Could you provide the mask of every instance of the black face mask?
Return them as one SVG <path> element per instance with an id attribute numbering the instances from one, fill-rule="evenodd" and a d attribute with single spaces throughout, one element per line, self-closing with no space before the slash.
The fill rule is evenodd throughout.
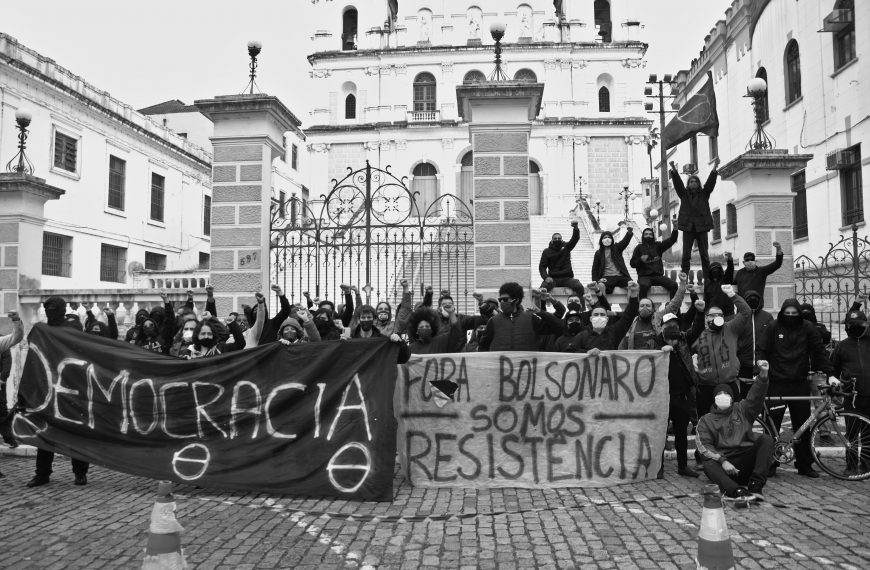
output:
<path id="1" fill-rule="evenodd" d="M 551 242 L 551 246 L 555 249 L 560 249 L 563 245 L 564 242 L 561 240 L 552 240 Z"/>
<path id="2" fill-rule="evenodd" d="M 481 315 L 485 317 L 491 317 L 494 313 L 496 307 L 491 303 L 485 303 L 481 305 L 479 310 Z"/>
<path id="3" fill-rule="evenodd" d="M 712 331 L 716 332 L 720 331 L 724 327 L 725 321 L 723 317 L 717 316 L 707 323 L 708 328 Z"/>
<path id="4" fill-rule="evenodd" d="M 567 330 L 573 334 L 579 333 L 582 327 L 581 323 L 577 321 L 575 321 L 567 324 Z"/>
<path id="5" fill-rule="evenodd" d="M 852 324 L 848 325 L 845 329 L 847 334 L 850 338 L 860 338 L 867 335 L 868 330 L 868 326 L 865 322 L 865 324 Z"/>
<path id="6" fill-rule="evenodd" d="M 655 242 L 655 237 L 653 236 L 644 236 L 642 239 L 644 244 L 649 245 L 653 245 Z"/>
<path id="7" fill-rule="evenodd" d="M 359 323 L 360 328 L 364 331 L 368 331 L 372 329 L 374 324 L 374 322 L 373 321 L 365 320 L 366 321 L 361 320 Z"/>
<path id="8" fill-rule="evenodd" d="M 569 311 L 573 311 L 582 312 L 582 307 L 580 303 L 574 302 L 572 302 L 567 304 L 567 308 Z"/>
<path id="9" fill-rule="evenodd" d="M 205 348 L 211 348 L 215 346 L 216 344 L 216 339 L 214 338 L 207 338 L 203 339 L 199 339 L 198 342 L 199 345 Z"/>
<path id="10" fill-rule="evenodd" d="M 803 317 L 800 315 L 783 315 L 781 318 L 783 325 L 789 327 L 794 327 L 798 325 L 803 322 Z"/>
<path id="11" fill-rule="evenodd" d="M 746 300 L 747 305 L 754 311 L 758 310 L 761 305 L 761 299 L 758 297 L 751 297 Z"/>
<path id="12" fill-rule="evenodd" d="M 682 338 L 682 334 L 680 330 L 674 327 L 667 327 L 662 330 L 662 337 L 666 340 L 678 340 Z"/>

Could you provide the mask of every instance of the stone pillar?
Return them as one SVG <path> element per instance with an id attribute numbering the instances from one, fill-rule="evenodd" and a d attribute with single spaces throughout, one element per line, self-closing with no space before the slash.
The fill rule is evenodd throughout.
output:
<path id="1" fill-rule="evenodd" d="M 270 210 L 272 195 L 272 160 L 284 154 L 284 134 L 291 130 L 299 131 L 300 122 L 276 97 L 260 94 L 223 96 L 194 102 L 200 111 L 214 122 L 214 135 L 211 139 L 214 151 L 212 185 L 210 283 L 215 287 L 216 308 L 221 316 L 237 309 L 241 302 L 253 303 L 253 292 L 267 292 L 269 285 Z"/>
<path id="2" fill-rule="evenodd" d="M 741 262 L 744 252 L 755 252 L 759 265 L 772 262 L 776 254 L 772 244 L 775 240 L 781 244 L 784 254 L 783 266 L 768 278 L 765 294 L 765 307 L 774 312 L 784 300 L 794 296 L 793 229 L 793 195 L 791 191 L 790 175 L 806 166 L 813 156 L 809 154 L 795 155 L 783 150 L 750 150 L 719 168 L 721 179 L 735 182 L 736 189 L 736 207 L 738 230 L 735 247 L 735 262 Z"/>
<path id="3" fill-rule="evenodd" d="M 486 296 L 494 294 L 503 282 L 513 281 L 520 283 L 525 288 L 529 288 L 530 243 L 528 165 L 531 122 L 540 111 L 543 84 L 523 84 L 516 82 L 494 82 L 457 87 L 457 104 L 461 117 L 469 123 L 469 133 L 474 154 L 475 288 Z"/>
<path id="4" fill-rule="evenodd" d="M 66 191 L 46 184 L 44 179 L 21 173 L 2 173 L 0 177 L 0 334 L 6 334 L 12 329 L 6 314 L 10 311 L 19 310 L 18 289 L 37 289 L 41 288 L 43 230 L 45 222 L 44 205 L 46 201 L 60 198 Z M 24 324 L 29 328 L 33 324 L 28 318 Z"/>

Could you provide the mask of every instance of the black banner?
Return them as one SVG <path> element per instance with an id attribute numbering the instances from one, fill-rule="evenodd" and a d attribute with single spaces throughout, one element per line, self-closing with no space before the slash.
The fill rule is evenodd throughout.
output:
<path id="1" fill-rule="evenodd" d="M 14 432 L 23 442 L 131 474 L 216 488 L 374 500 L 391 500 L 396 451 L 396 424 L 392 408 L 397 353 L 394 345 L 383 339 L 315 343 L 289 347 L 276 343 L 253 349 L 197 360 L 180 360 L 70 329 L 36 324 L 29 335 L 29 350 L 19 391 L 27 408 L 13 419 Z"/>
<path id="2" fill-rule="evenodd" d="M 705 134 L 709 136 L 718 136 L 718 130 L 719 122 L 717 113 L 715 92 L 712 73 L 708 71 L 706 84 L 680 108 L 677 114 L 665 127 L 662 136 L 662 144 L 666 150 L 671 148 L 699 133 Z"/>

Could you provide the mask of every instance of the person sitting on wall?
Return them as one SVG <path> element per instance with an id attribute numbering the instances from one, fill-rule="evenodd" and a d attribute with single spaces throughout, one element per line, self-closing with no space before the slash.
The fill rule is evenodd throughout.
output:
<path id="1" fill-rule="evenodd" d="M 756 291 L 763 297 L 766 285 L 767 277 L 778 270 L 782 266 L 784 254 L 781 246 L 779 242 L 773 242 L 773 246 L 776 250 L 776 256 L 774 261 L 767 265 L 759 266 L 756 262 L 755 253 L 751 252 L 746 252 L 743 257 L 744 263 L 744 267 L 737 271 L 734 277 L 734 283 L 737 287 L 738 293 L 745 298 L 748 291 Z"/>
<path id="2" fill-rule="evenodd" d="M 631 279 L 623 258 L 623 252 L 630 242 L 633 234 L 633 228 L 629 225 L 626 229 L 626 234 L 620 242 L 616 243 L 612 232 L 606 231 L 601 234 L 599 241 L 599 247 L 594 256 L 591 274 L 593 281 L 603 284 L 607 295 L 612 293 L 615 287 L 627 288 L 628 284 Z"/>
<path id="3" fill-rule="evenodd" d="M 666 240 L 656 242 L 654 229 L 650 228 L 643 228 L 641 242 L 635 248 L 629 265 L 636 269 L 640 288 L 640 299 L 647 298 L 650 287 L 654 285 L 661 286 L 668 290 L 671 297 L 675 295 L 677 288 L 677 283 L 664 275 L 664 268 L 662 258 L 663 253 L 672 247 L 677 239 L 679 231 L 675 228 Z"/>
<path id="4" fill-rule="evenodd" d="M 678 216 L 678 230 L 683 231 L 682 250 L 682 261 L 681 270 L 689 275 L 692 249 L 693 245 L 697 243 L 703 274 L 706 280 L 709 270 L 708 239 L 708 232 L 713 229 L 713 221 L 709 203 L 710 197 L 715 187 L 718 175 L 719 158 L 717 158 L 707 180 L 702 187 L 699 176 L 689 175 L 685 187 L 673 161 L 670 162 L 670 176 L 675 190 L 681 201 Z"/>
<path id="5" fill-rule="evenodd" d="M 543 280 L 541 287 L 549 291 L 556 287 L 567 287 L 573 290 L 574 294 L 582 299 L 584 291 L 583 285 L 574 276 L 571 260 L 571 253 L 578 242 L 580 234 L 577 221 L 575 220 L 571 222 L 572 228 L 572 238 L 565 244 L 560 233 L 554 233 L 548 247 L 543 250 L 539 264 L 539 273 Z"/>

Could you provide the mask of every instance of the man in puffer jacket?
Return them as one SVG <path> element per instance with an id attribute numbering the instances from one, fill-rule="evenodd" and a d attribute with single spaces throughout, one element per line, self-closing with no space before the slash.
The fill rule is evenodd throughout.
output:
<path id="1" fill-rule="evenodd" d="M 615 287 L 626 288 L 631 279 L 623 258 L 623 252 L 632 240 L 633 228 L 628 225 L 626 234 L 620 242 L 616 243 L 613 234 L 608 231 L 602 233 L 599 240 L 599 247 L 594 256 L 591 274 L 593 281 L 604 284 L 606 294 L 612 293 Z"/>
<path id="2" fill-rule="evenodd" d="M 771 436 L 753 431 L 754 420 L 761 411 L 768 390 L 770 365 L 764 360 L 758 362 L 759 376 L 744 400 L 734 403 L 735 394 L 730 384 L 722 384 L 715 388 L 716 407 L 701 418 L 697 430 L 696 444 L 704 459 L 703 467 L 708 478 L 719 486 L 727 499 L 748 500 L 763 500 L 762 493 L 772 461 L 774 442 Z M 748 489 L 744 486 L 748 481 Z"/>

